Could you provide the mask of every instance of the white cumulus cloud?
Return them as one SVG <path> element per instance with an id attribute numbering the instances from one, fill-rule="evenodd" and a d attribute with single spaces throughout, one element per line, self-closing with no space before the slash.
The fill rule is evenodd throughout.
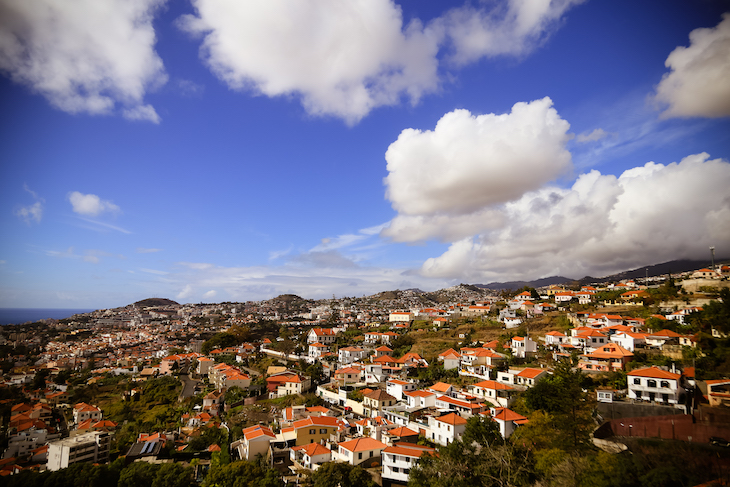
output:
<path id="1" fill-rule="evenodd" d="M 74 212 L 82 215 L 95 216 L 105 212 L 115 213 L 120 211 L 120 208 L 112 202 L 106 200 L 102 200 L 99 196 L 92 194 L 84 194 L 74 190 L 68 197 Z"/>
<path id="2" fill-rule="evenodd" d="M 530 1 L 512 0 L 501 2 L 485 2 L 476 7 L 468 3 L 461 7 L 451 10 L 434 22 L 432 27 L 442 29 L 453 49 L 451 57 L 456 64 L 462 65 L 477 61 L 482 58 L 503 55 L 522 56 L 530 52 L 543 41 L 560 25 L 560 21 L 566 11 L 584 0 L 546 0 Z"/>
<path id="3" fill-rule="evenodd" d="M 494 207 L 519 198 L 526 192 L 537 189 L 572 169 L 571 154 L 565 147 L 569 139 L 569 124 L 558 115 L 549 97 L 531 102 L 515 104 L 510 113 L 475 115 L 466 110 L 456 110 L 443 116 L 433 130 L 405 129 L 386 152 L 388 175 L 385 179 L 386 195 L 399 214 L 383 234 L 400 241 L 411 241 L 437 237 L 448 240 L 467 231 L 473 234 L 475 217 L 484 224 L 498 224 L 501 216 L 493 211 Z"/>
<path id="4" fill-rule="evenodd" d="M 472 282 L 541 277 L 558 274 L 578 278 L 587 275 L 605 275 L 628 268 L 680 258 L 699 258 L 705 255 L 709 245 L 727 249 L 730 245 L 730 166 L 727 160 L 711 159 L 704 153 L 686 157 L 681 162 L 664 165 L 651 162 L 625 172 L 619 177 L 601 174 L 595 170 L 580 176 L 571 188 L 544 187 L 504 206 L 504 223 L 501 227 L 456 241 L 441 256 L 427 260 L 421 268 L 425 276 L 444 278 L 459 276 Z"/>
<path id="5" fill-rule="evenodd" d="M 304 106 L 311 114 L 334 115 L 354 123 L 376 106 L 396 104 L 403 95 L 417 101 L 422 94 L 436 89 L 436 40 L 430 38 L 417 20 L 404 27 L 400 8 L 389 0 L 316 0 L 305 2 L 270 0 L 266 2 L 243 2 L 236 0 L 193 0 L 198 16 L 183 16 L 180 23 L 185 30 L 206 35 L 200 54 L 217 75 L 233 89 L 248 89 L 271 97 L 294 94 L 300 95 Z"/>
<path id="6" fill-rule="evenodd" d="M 721 117 L 730 116 L 730 13 L 725 13 L 720 23 L 715 28 L 701 28 L 693 30 L 690 34 L 690 47 L 680 46 L 670 53 L 665 64 L 671 71 L 664 75 L 656 90 L 656 100 L 669 106 L 662 115 L 669 117 Z"/>
<path id="7" fill-rule="evenodd" d="M 153 107 L 143 103 L 146 92 L 165 83 L 167 79 L 162 62 L 154 49 L 155 34 L 152 22 L 155 13 L 166 0 L 71 0 L 60 2 L 52 0 L 7 0 L 0 3 L 0 70 L 7 74 L 16 82 L 27 86 L 46 97 L 54 107 L 72 113 L 109 114 L 121 106 L 124 117 L 136 120 L 148 120 L 156 123 L 160 120 Z"/>
<path id="8" fill-rule="evenodd" d="M 201 56 L 215 74 L 232 88 L 272 97 L 298 95 L 307 112 L 316 115 L 332 115 L 354 124 L 376 107 L 399 104 L 405 98 L 416 104 L 423 95 L 436 91 L 442 83 L 440 51 L 450 50 L 449 58 L 459 65 L 475 61 L 485 56 L 527 54 L 557 27 L 564 13 L 580 1 L 572 0 L 509 1 L 496 3 L 489 8 L 465 6 L 426 22 L 416 18 L 405 24 L 400 7 L 391 0 L 312 0 L 305 2 L 289 0 L 271 0 L 264 2 L 232 0 L 192 0 L 197 14 L 180 17 L 179 24 L 184 30 L 203 37 Z"/>

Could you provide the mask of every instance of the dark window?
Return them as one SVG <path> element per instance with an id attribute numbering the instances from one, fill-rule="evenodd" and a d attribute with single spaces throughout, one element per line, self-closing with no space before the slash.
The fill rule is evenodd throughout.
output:
<path id="1" fill-rule="evenodd" d="M 649 387 L 656 387 L 656 381 L 651 379 L 647 381 L 648 388 Z"/>
<path id="2" fill-rule="evenodd" d="M 641 384 L 641 380 L 639 378 L 635 378 L 634 380 L 634 384 L 636 385 L 640 385 Z"/>

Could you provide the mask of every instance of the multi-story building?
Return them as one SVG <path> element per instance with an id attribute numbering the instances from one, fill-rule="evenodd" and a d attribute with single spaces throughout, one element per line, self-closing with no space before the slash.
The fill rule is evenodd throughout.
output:
<path id="1" fill-rule="evenodd" d="M 386 448 L 382 452 L 382 478 L 391 482 L 406 483 L 408 482 L 410 470 L 417 464 L 420 457 L 424 455 L 435 455 L 435 449 L 430 447 L 410 443 L 400 442 Z"/>
<path id="2" fill-rule="evenodd" d="M 628 393 L 629 398 L 672 404 L 678 404 L 680 394 L 684 392 L 680 382 L 681 374 L 668 371 L 654 366 L 646 368 L 637 369 L 627 373 Z"/>
<path id="3" fill-rule="evenodd" d="M 83 462 L 100 463 L 104 463 L 108 461 L 109 457 L 111 438 L 111 434 L 107 432 L 92 432 L 49 443 L 47 469 L 53 471 L 59 470 L 75 463 Z"/>

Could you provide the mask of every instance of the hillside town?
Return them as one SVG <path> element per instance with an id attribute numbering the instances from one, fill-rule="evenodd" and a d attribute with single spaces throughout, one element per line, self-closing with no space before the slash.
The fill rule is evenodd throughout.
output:
<path id="1" fill-rule="evenodd" d="M 410 290 L 315 301 L 288 294 L 264 302 L 184 304 L 157 298 L 60 320 L 4 326 L 0 333 L 3 437 L 0 475 L 8 485 L 38 485 L 68 469 L 159 480 L 158 485 L 233 485 L 231 478 L 249 478 L 247 485 L 452 485 L 438 473 L 454 467 L 470 485 L 702 485 L 728 481 L 730 449 L 730 266 L 723 264 L 685 273 L 589 284 L 570 284 L 497 291 L 464 284 L 432 293 Z M 685 457 L 681 467 L 671 457 L 679 451 Z"/>

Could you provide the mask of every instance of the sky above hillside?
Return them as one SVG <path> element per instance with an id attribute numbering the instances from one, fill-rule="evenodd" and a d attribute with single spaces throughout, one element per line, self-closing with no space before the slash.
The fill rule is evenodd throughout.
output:
<path id="1" fill-rule="evenodd" d="M 286 292 L 310 298 L 358 296 L 399 288 L 433 290 L 457 284 L 542 278 L 596 276 L 679 258 L 708 258 L 711 245 L 719 256 L 730 255 L 730 15 L 727 1 L 519 0 L 496 2 L 353 0 L 167 0 L 0 0 L 0 307 L 113 307 L 154 296 L 195 303 L 267 299 Z"/>

